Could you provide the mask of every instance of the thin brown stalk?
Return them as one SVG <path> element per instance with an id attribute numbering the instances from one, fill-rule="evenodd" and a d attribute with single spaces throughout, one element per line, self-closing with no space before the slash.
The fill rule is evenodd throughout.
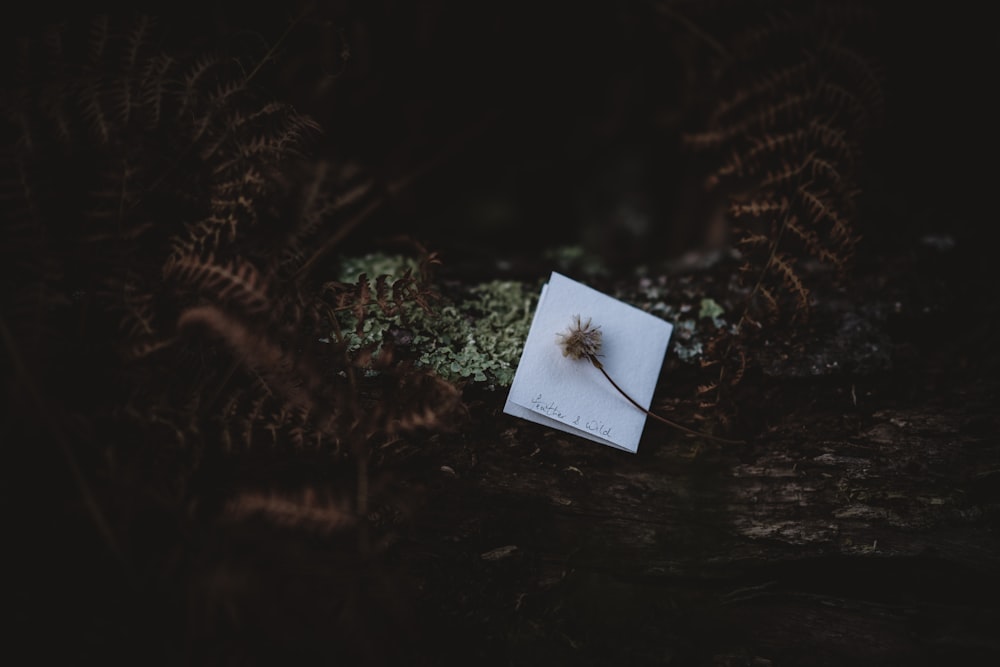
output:
<path id="1" fill-rule="evenodd" d="M 701 437 L 725 444 L 745 444 L 744 440 L 736 440 L 724 438 L 697 431 L 676 422 L 674 422 L 648 410 L 638 403 L 621 388 L 610 376 L 595 355 L 591 354 L 588 357 L 592 364 L 601 372 L 617 391 L 633 405 L 647 415 L 671 427 L 679 430 L 690 435 Z"/>

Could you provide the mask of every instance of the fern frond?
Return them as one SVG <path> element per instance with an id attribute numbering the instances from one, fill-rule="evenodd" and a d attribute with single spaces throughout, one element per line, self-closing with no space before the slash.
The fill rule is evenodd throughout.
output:
<path id="1" fill-rule="evenodd" d="M 848 139 L 847 131 L 843 128 L 832 125 L 825 119 L 818 117 L 810 119 L 807 132 L 810 145 L 822 149 L 824 154 L 828 154 L 840 164 L 845 165 L 848 169 L 852 168 L 858 159 L 860 152 L 857 142 Z"/>
<path id="2" fill-rule="evenodd" d="M 111 129 L 104 109 L 102 100 L 103 92 L 101 82 L 95 79 L 83 85 L 81 92 L 83 103 L 83 114 L 87 121 L 92 134 L 96 136 L 100 144 L 108 144 L 111 134 Z"/>
<path id="3" fill-rule="evenodd" d="M 153 308 L 154 298 L 152 294 L 138 288 L 133 277 L 128 277 L 122 287 L 122 303 L 125 310 L 125 315 L 122 319 L 120 329 L 125 335 L 126 339 L 142 338 L 155 335 L 156 329 L 153 324 Z"/>
<path id="4" fill-rule="evenodd" d="M 89 44 L 89 54 L 91 65 L 98 65 L 104 58 L 111 32 L 110 27 L 110 18 L 106 15 L 102 15 L 94 19 L 91 25 Z"/>
<path id="5" fill-rule="evenodd" d="M 782 252 L 775 252 L 770 266 L 777 272 L 786 288 L 790 292 L 796 297 L 798 306 L 797 314 L 804 318 L 810 310 L 810 294 L 795 267 L 796 259 Z"/>
<path id="6" fill-rule="evenodd" d="M 153 19 L 148 16 L 144 15 L 137 18 L 134 25 L 126 37 L 126 45 L 123 51 L 122 70 L 127 73 L 135 71 L 137 65 L 139 61 L 139 52 L 147 43 L 154 23 Z"/>
<path id="7" fill-rule="evenodd" d="M 179 97 L 178 115 L 181 119 L 191 112 L 193 108 L 201 105 L 203 92 L 203 81 L 208 78 L 212 71 L 222 66 L 222 61 L 217 55 L 200 55 L 183 75 L 182 87 Z"/>
<path id="8" fill-rule="evenodd" d="M 810 97 L 806 92 L 787 92 L 781 99 L 751 110 L 748 114 L 731 123 L 700 132 L 683 134 L 682 140 L 685 145 L 702 150 L 720 147 L 736 138 L 744 136 L 754 130 L 765 131 L 776 127 L 781 123 L 795 118 L 810 101 Z"/>
<path id="9" fill-rule="evenodd" d="M 358 323 L 356 332 L 359 336 L 363 331 L 363 326 L 365 319 L 365 310 L 371 301 L 370 296 L 371 292 L 369 283 L 366 274 L 363 273 L 359 276 L 356 290 L 354 293 L 353 313 Z"/>
<path id="10" fill-rule="evenodd" d="M 809 254 L 837 269 L 842 269 L 846 258 L 823 243 L 815 231 L 811 229 L 807 229 L 793 216 L 789 216 L 788 220 L 786 223 L 787 229 L 791 232 L 803 242 Z"/>
<path id="11" fill-rule="evenodd" d="M 760 98 L 771 99 L 780 91 L 801 86 L 816 63 L 815 55 L 805 54 L 801 61 L 782 66 L 777 69 L 766 71 L 763 75 L 748 86 L 739 89 L 727 97 L 718 101 L 708 118 L 708 126 L 725 126 L 727 117 L 735 115 L 744 106 Z"/>
<path id="12" fill-rule="evenodd" d="M 231 179 L 213 185 L 213 191 L 217 197 L 241 197 L 246 198 L 245 193 L 262 193 L 268 183 L 257 168 L 251 167 Z"/>
<path id="13" fill-rule="evenodd" d="M 759 182 L 759 187 L 764 190 L 782 186 L 786 186 L 797 181 L 804 172 L 815 164 L 814 156 L 810 153 L 805 159 L 793 161 L 789 161 L 782 159 L 775 169 L 769 168 L 764 171 Z"/>
<path id="14" fill-rule="evenodd" d="M 727 178 L 739 178 L 752 177 L 765 169 L 767 159 L 777 155 L 788 157 L 804 150 L 807 133 L 806 128 L 798 128 L 791 131 L 776 135 L 765 133 L 761 136 L 750 139 L 748 148 L 733 151 L 727 161 L 715 171 L 709 175 L 706 182 L 710 189 Z"/>
<path id="15" fill-rule="evenodd" d="M 335 220 L 335 216 L 341 215 L 368 202 L 370 197 L 376 193 L 374 180 L 350 165 L 343 169 L 331 172 L 328 164 L 320 163 L 304 188 L 301 207 L 297 215 L 298 224 L 286 242 L 280 262 L 281 270 L 286 273 L 293 273 L 301 267 L 306 258 L 306 253 L 312 250 L 312 241 L 321 230 Z"/>
<path id="16" fill-rule="evenodd" d="M 747 215 L 757 218 L 767 214 L 779 214 L 787 212 L 789 207 L 789 201 L 787 197 L 782 197 L 779 199 L 774 199 L 754 200 L 746 203 L 738 202 L 731 202 L 729 210 L 730 217 L 737 218 Z"/>
<path id="17" fill-rule="evenodd" d="M 870 58 L 866 57 L 855 48 L 850 47 L 833 40 L 829 40 L 823 44 L 824 55 L 828 61 L 842 70 L 845 77 L 849 80 L 854 81 L 864 108 L 877 119 L 883 115 L 885 103 L 883 89 L 884 74 L 881 67 Z"/>
<path id="18" fill-rule="evenodd" d="M 405 432 L 421 429 L 442 429 L 453 423 L 457 411 L 461 409 L 461 394 L 455 386 L 429 373 L 406 370 L 392 374 L 393 386 L 384 389 L 386 393 L 383 408 L 387 412 L 382 418 L 386 424 L 386 429 L 389 434 Z"/>
<path id="19" fill-rule="evenodd" d="M 60 64 L 64 62 L 66 54 L 65 51 L 65 40 L 67 27 L 65 23 L 60 23 L 46 27 L 42 36 L 42 42 L 48 61 L 53 64 Z"/>
<path id="20" fill-rule="evenodd" d="M 257 518 L 281 527 L 292 527 L 326 535 L 354 526 L 357 521 L 349 499 L 322 498 L 311 488 L 307 488 L 296 494 L 262 493 L 249 492 L 241 494 L 227 502 L 224 512 L 225 519 L 232 521 L 242 521 Z"/>
<path id="21" fill-rule="evenodd" d="M 824 178 L 832 184 L 836 185 L 841 182 L 841 175 L 835 164 L 831 161 L 812 154 L 807 162 L 813 180 L 820 178 Z"/>
<path id="22" fill-rule="evenodd" d="M 747 233 L 740 236 L 736 243 L 741 246 L 758 246 L 769 247 L 772 243 L 772 238 L 763 234 Z M 751 269 L 748 265 L 747 270 Z"/>
<path id="23" fill-rule="evenodd" d="M 870 113 L 861 98 L 842 85 L 832 81 L 822 81 L 816 89 L 817 98 L 835 112 L 844 112 L 853 122 L 856 128 L 863 128 L 869 125 Z"/>
<path id="24" fill-rule="evenodd" d="M 735 242 L 745 262 L 739 268 L 739 282 L 749 289 L 745 305 L 734 332 L 719 334 L 718 343 L 706 346 L 707 368 L 719 369 L 716 381 L 701 386 L 717 386 L 716 403 L 745 372 L 747 346 L 763 331 L 758 319 L 762 312 L 771 323 L 782 317 L 805 320 L 811 307 L 808 278 L 798 261 L 808 256 L 844 275 L 857 237 L 852 227 L 863 131 L 877 122 L 883 107 L 879 71 L 851 40 L 871 26 L 872 13 L 841 11 L 822 1 L 814 5 L 772 13 L 725 38 L 727 25 L 717 37 L 724 46 L 711 74 L 718 87 L 702 126 L 681 136 L 684 147 L 717 160 L 704 177 L 705 190 L 726 194 L 730 219 L 737 221 Z"/>
<path id="25" fill-rule="evenodd" d="M 197 256 L 183 256 L 171 258 L 164 267 L 164 277 L 174 280 L 180 284 L 196 290 L 209 296 L 219 303 L 236 305 L 246 313 L 257 314 L 269 312 L 273 305 L 269 293 L 269 282 L 252 263 L 246 260 L 233 260 L 224 264 L 215 263 L 214 255 L 203 259 Z"/>
<path id="26" fill-rule="evenodd" d="M 765 305 L 765 310 L 772 321 L 776 321 L 780 314 L 780 307 L 776 298 L 768 286 L 761 286 L 758 291 L 758 293 L 764 301 Z"/>
<path id="27" fill-rule="evenodd" d="M 805 218 L 816 223 L 828 223 L 831 227 L 831 235 L 841 241 L 845 240 L 851 236 L 850 226 L 845 217 L 838 211 L 836 202 L 827 190 L 814 191 L 814 183 L 808 183 L 800 186 L 797 190 L 797 195 L 802 203 L 803 208 L 809 215 Z"/>
<path id="28" fill-rule="evenodd" d="M 136 102 L 134 89 L 139 87 L 138 76 L 139 55 L 140 51 L 147 44 L 153 21 L 148 16 L 140 16 L 127 34 L 121 56 L 120 73 L 115 83 L 117 120 L 124 125 L 128 123 L 132 115 Z"/>
<path id="29" fill-rule="evenodd" d="M 50 105 L 46 105 L 42 111 L 45 117 L 52 125 L 55 131 L 55 139 L 62 144 L 67 145 L 72 141 L 72 125 L 69 112 L 62 101 L 55 101 Z"/>
<path id="30" fill-rule="evenodd" d="M 157 54 L 147 60 L 140 74 L 140 82 L 138 88 L 139 102 L 147 113 L 147 127 L 158 127 L 163 119 L 163 106 L 169 91 L 168 75 L 172 70 L 176 62 L 174 58 L 166 54 Z"/>
<path id="31" fill-rule="evenodd" d="M 178 320 L 177 327 L 179 331 L 202 327 L 224 341 L 243 365 L 260 375 L 274 391 L 278 393 L 288 407 L 314 407 L 314 400 L 308 388 L 321 386 L 322 382 L 315 369 L 299 362 L 289 353 L 282 349 L 281 345 L 267 334 L 251 327 L 246 323 L 215 306 L 206 305 L 189 308 L 183 311 Z"/>
<path id="32" fill-rule="evenodd" d="M 220 216 L 210 215 L 188 226 L 184 234 L 174 236 L 171 240 L 171 258 L 182 256 L 203 256 L 217 252 L 224 243 L 235 241 L 238 224 L 238 219 L 234 216 Z"/>

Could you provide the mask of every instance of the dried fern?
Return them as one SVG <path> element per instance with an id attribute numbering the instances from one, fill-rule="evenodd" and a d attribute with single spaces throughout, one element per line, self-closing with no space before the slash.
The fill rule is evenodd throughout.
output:
<path id="1" fill-rule="evenodd" d="M 245 521 L 251 519 L 260 519 L 279 526 L 327 535 L 352 527 L 357 523 L 357 518 L 352 509 L 349 500 L 343 499 L 322 498 L 313 488 L 306 488 L 295 494 L 247 492 L 229 500 L 226 505 L 224 516 L 228 521 Z"/>
<path id="2" fill-rule="evenodd" d="M 344 313 L 362 322 L 374 312 L 397 317 L 412 308 L 431 309 L 435 295 L 426 272 L 343 285 L 327 281 L 294 280 L 315 247 L 328 247 L 375 191 L 372 180 L 353 164 L 311 163 L 306 156 L 319 127 L 286 104 L 267 99 L 251 80 L 261 64 L 215 54 L 162 50 L 158 23 L 145 17 L 124 21 L 103 16 L 83 26 L 63 26 L 14 44 L 17 77 L 3 94 L 6 144 L 0 157 L 4 242 L 1 282 L 4 312 L 16 316 L 15 336 L 25 350 L 65 350 L 48 361 L 34 354 L 35 369 L 49 387 L 63 380 L 65 409 L 74 412 L 74 392 L 96 379 L 118 388 L 103 404 L 73 418 L 154 436 L 165 453 L 200 447 L 236 454 L 256 449 L 321 450 L 367 459 L 369 441 L 396 438 L 400 432 L 445 425 L 460 409 L 459 395 L 453 387 L 394 355 L 390 345 L 350 350 L 341 343 L 323 343 Z M 55 372 L 57 367 L 80 369 L 70 383 Z M 424 268 L 437 260 L 428 253 Z M 61 345 L 71 335 L 76 345 Z"/>
<path id="3" fill-rule="evenodd" d="M 864 54 L 865 35 L 874 18 L 865 7 L 834 7 L 821 3 L 808 7 L 778 4 L 763 10 L 761 19 L 754 4 L 730 5 L 710 16 L 691 4 L 670 3 L 670 14 L 689 18 L 712 35 L 717 48 L 712 67 L 716 84 L 700 110 L 705 121 L 682 136 L 687 149 L 716 163 L 703 178 L 706 194 L 725 199 L 735 234 L 735 244 L 743 258 L 738 281 L 747 294 L 744 307 L 733 330 L 720 330 L 710 345 L 703 365 L 714 378 L 701 385 L 702 407 L 714 406 L 743 375 L 749 351 L 767 329 L 772 340 L 775 322 L 806 322 L 812 305 L 810 275 L 801 269 L 806 260 L 831 268 L 838 276 L 846 275 L 857 239 L 853 224 L 857 207 L 858 169 L 865 132 L 879 121 L 883 106 L 879 70 Z M 720 12 L 733 19 L 725 24 L 713 22 Z"/>

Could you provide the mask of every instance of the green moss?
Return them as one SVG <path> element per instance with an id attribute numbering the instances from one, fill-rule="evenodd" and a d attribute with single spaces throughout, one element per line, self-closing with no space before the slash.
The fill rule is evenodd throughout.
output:
<path id="1" fill-rule="evenodd" d="M 459 298 L 438 302 L 433 313 L 427 313 L 415 304 L 406 304 L 401 313 L 390 317 L 376 310 L 367 317 L 359 334 L 357 330 L 357 320 L 351 312 L 341 313 L 339 323 L 350 350 L 373 344 L 377 345 L 393 338 L 402 339 L 420 365 L 428 366 L 448 380 L 483 383 L 490 388 L 510 385 L 526 338 L 537 299 L 537 291 L 517 282 L 493 281 L 470 288 Z M 397 279 L 409 268 L 416 268 L 416 261 L 402 256 L 374 254 L 343 260 L 339 280 L 354 284 L 362 273 L 372 279 L 383 273 Z"/>
<path id="2" fill-rule="evenodd" d="M 492 388 L 509 386 L 514 375 L 537 301 L 538 286 L 508 281 L 492 281 L 466 289 L 461 294 L 435 303 L 434 313 L 427 313 L 415 304 L 407 304 L 399 314 L 390 317 L 373 308 L 359 333 L 354 315 L 345 311 L 340 316 L 341 329 L 351 350 L 392 340 L 416 359 L 417 363 L 430 368 L 446 379 L 457 382 L 473 382 Z M 695 364 L 703 354 L 706 337 L 716 328 L 726 327 L 724 308 L 712 298 L 699 298 L 661 280 L 643 279 L 639 291 L 615 295 L 675 324 L 669 351 L 683 362 Z M 354 284 L 363 273 L 372 281 L 379 275 L 388 274 L 391 280 L 401 277 L 407 269 L 417 270 L 417 261 L 409 257 L 379 253 L 344 259 L 339 280 Z M 564 260 L 578 261 L 584 258 L 583 250 L 563 247 L 559 252 Z M 666 299 L 686 295 L 679 305 L 668 303 Z"/>
<path id="3" fill-rule="evenodd" d="M 703 342 L 699 339 L 697 323 L 690 319 L 675 321 L 673 335 L 670 342 L 670 351 L 682 361 L 689 363 L 695 363 L 703 354 L 704 349 Z"/>
<path id="4" fill-rule="evenodd" d="M 720 306 L 713 298 L 701 298 L 698 318 L 708 318 L 713 319 L 721 317 L 725 312 L 722 306 Z"/>
<path id="5" fill-rule="evenodd" d="M 732 328 L 725 320 L 725 307 L 713 298 L 700 296 L 700 292 L 687 277 L 670 276 L 666 274 L 647 275 L 637 272 L 637 283 L 635 287 L 621 289 L 613 295 L 673 324 L 674 328 L 667 352 L 686 364 L 696 364 L 704 355 L 706 345 L 719 329 Z"/>
<path id="6" fill-rule="evenodd" d="M 510 385 L 526 338 L 537 299 L 536 290 L 528 290 L 522 283 L 506 281 L 493 281 L 472 288 L 466 299 L 442 308 L 432 331 L 428 331 L 419 360 L 443 376 L 452 380 L 467 379 L 485 383 L 491 388 Z"/>

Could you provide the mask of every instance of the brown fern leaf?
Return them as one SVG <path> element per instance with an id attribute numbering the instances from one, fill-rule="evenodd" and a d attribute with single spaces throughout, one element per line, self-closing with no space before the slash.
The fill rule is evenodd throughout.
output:
<path id="1" fill-rule="evenodd" d="M 388 275 L 383 274 L 377 277 L 376 282 L 376 301 L 380 309 L 385 313 L 391 312 L 394 307 L 392 303 L 389 302 L 389 294 Z"/>
<path id="2" fill-rule="evenodd" d="M 164 277 L 208 296 L 215 302 L 239 307 L 243 312 L 250 314 L 268 313 L 273 306 L 270 294 L 270 282 L 251 262 L 244 260 L 232 260 L 224 264 L 217 263 L 212 255 L 204 259 L 200 257 L 187 255 L 172 258 L 164 265 Z"/>
<path id="3" fill-rule="evenodd" d="M 227 502 L 224 511 L 224 518 L 229 521 L 246 521 L 252 519 L 259 519 L 284 528 L 296 528 L 323 535 L 328 535 L 354 526 L 357 522 L 357 518 L 352 508 L 352 501 L 348 498 L 323 497 L 309 486 L 295 494 L 247 492 L 238 495 Z"/>
<path id="4" fill-rule="evenodd" d="M 757 175 L 767 168 L 768 159 L 776 155 L 791 157 L 797 154 L 806 154 L 805 143 L 808 133 L 805 128 L 797 128 L 791 131 L 777 135 L 765 134 L 758 138 L 751 138 L 747 149 L 737 149 L 732 152 L 729 159 L 706 179 L 707 190 L 728 179 L 743 179 Z"/>
<path id="5" fill-rule="evenodd" d="M 454 426 L 457 413 L 462 409 L 461 393 L 455 386 L 430 373 L 417 371 L 404 365 L 400 370 L 393 374 L 389 386 L 383 385 L 385 393 L 383 407 L 385 414 L 381 416 L 386 425 L 386 430 L 390 435 L 421 429 L 443 430 Z"/>
<path id="6" fill-rule="evenodd" d="M 730 204 L 729 211 L 730 216 L 735 219 L 747 215 L 758 218 L 763 215 L 774 214 L 782 214 L 788 211 L 789 201 L 787 197 L 781 197 L 780 199 L 770 200 L 756 200 L 744 203 L 735 201 Z M 748 236 L 740 241 L 747 241 Z"/>
<path id="7" fill-rule="evenodd" d="M 139 77 L 138 91 L 139 103 L 144 110 L 147 120 L 146 128 L 153 128 L 158 127 L 163 119 L 162 115 L 165 102 L 168 98 L 169 93 L 167 75 L 176 67 L 176 60 L 168 54 L 158 53 L 147 59 Z"/>
<path id="8" fill-rule="evenodd" d="M 863 98 L 843 85 L 830 81 L 823 81 L 815 88 L 815 97 L 836 115 L 845 114 L 857 129 L 869 126 L 871 114 Z"/>
<path id="9" fill-rule="evenodd" d="M 721 147 L 736 139 L 746 136 L 753 132 L 766 132 L 800 116 L 803 110 L 812 100 L 806 92 L 793 92 L 787 94 L 777 102 L 768 102 L 761 107 L 751 109 L 747 115 L 729 123 L 719 122 L 718 126 L 701 132 L 685 134 L 682 139 L 686 146 L 703 150 Z"/>
<path id="10" fill-rule="evenodd" d="M 104 91 L 100 80 L 92 80 L 82 86 L 80 92 L 83 102 L 83 110 L 84 116 L 88 123 L 90 131 L 100 144 L 108 144 L 112 131 L 104 107 Z"/>
<path id="11" fill-rule="evenodd" d="M 433 293 L 427 291 L 412 277 L 412 269 L 407 269 L 402 277 L 394 281 L 392 285 L 392 299 L 394 306 L 394 313 L 401 313 L 406 303 L 415 303 L 425 312 L 432 312 L 430 301 L 434 297 Z"/>
<path id="12" fill-rule="evenodd" d="M 358 332 L 362 330 L 364 322 L 374 308 L 385 317 L 401 317 L 405 319 L 408 307 L 414 306 L 428 313 L 433 312 L 433 304 L 440 296 L 421 278 L 414 277 L 412 269 L 407 269 L 402 276 L 389 283 L 391 276 L 383 275 L 376 277 L 374 295 L 372 290 L 371 283 L 366 274 L 361 274 L 354 285 L 335 281 L 328 282 L 323 285 L 321 295 L 334 312 L 350 311 L 357 320 Z"/>
<path id="13" fill-rule="evenodd" d="M 315 250 L 317 237 L 337 225 L 339 218 L 348 219 L 370 204 L 373 196 L 379 196 L 374 181 L 355 164 L 339 166 L 323 161 L 312 165 L 303 176 L 299 176 L 290 186 L 300 188 L 300 203 L 294 214 L 295 224 L 285 241 L 280 252 L 279 271 L 282 275 L 294 275 L 305 262 L 309 254 Z M 286 177 L 298 177 L 298 171 L 291 171 Z"/>
<path id="14" fill-rule="evenodd" d="M 861 156 L 861 152 L 857 142 L 849 139 L 846 130 L 831 124 L 824 118 L 815 118 L 809 122 L 808 133 L 808 145 L 813 148 L 814 152 L 827 156 L 841 166 L 841 170 L 850 173 L 854 172 L 855 166 Z"/>
<path id="15" fill-rule="evenodd" d="M 703 395 L 711 393 L 717 391 L 718 385 L 714 383 L 709 383 L 707 384 L 703 384 L 698 386 L 696 390 L 696 395 Z"/>
<path id="16" fill-rule="evenodd" d="M 221 248 L 233 243 L 237 240 L 238 218 L 230 216 L 224 217 L 210 215 L 188 226 L 185 233 L 176 235 L 171 240 L 171 259 L 184 256 L 198 256 L 207 255 Z"/>
<path id="17" fill-rule="evenodd" d="M 362 273 L 359 277 L 355 294 L 353 309 L 353 313 L 358 322 L 356 333 L 361 334 L 363 330 L 363 325 L 365 318 L 366 307 L 371 303 L 371 292 L 369 283 L 366 274 Z"/>
<path id="18" fill-rule="evenodd" d="M 95 65 L 100 64 L 103 59 L 110 40 L 111 32 L 111 27 L 110 18 L 105 14 L 94 19 L 90 27 L 89 46 L 90 63 Z"/>
<path id="19" fill-rule="evenodd" d="M 802 241 L 806 249 L 809 253 L 837 270 L 843 270 L 846 262 L 847 258 L 837 251 L 826 247 L 819 237 L 814 231 L 804 228 L 798 224 L 789 224 L 789 230 Z"/>
<path id="20" fill-rule="evenodd" d="M 811 70 L 815 65 L 815 56 L 806 52 L 801 61 L 788 64 L 775 70 L 766 72 L 756 81 L 747 87 L 738 89 L 726 99 L 719 100 L 715 105 L 708 119 L 708 125 L 726 126 L 728 118 L 737 115 L 740 108 L 755 100 L 762 98 L 771 99 L 782 90 L 786 90 L 806 80 Z"/>
<path id="21" fill-rule="evenodd" d="M 884 114 L 885 103 L 883 89 L 884 74 L 881 67 L 870 58 L 865 56 L 856 49 L 829 39 L 823 46 L 823 51 L 827 61 L 840 69 L 846 79 L 857 82 L 855 89 L 860 102 L 867 115 L 871 116 L 874 121 L 879 121 Z"/>
<path id="22" fill-rule="evenodd" d="M 754 17 L 755 5 L 727 7 L 728 24 L 713 26 L 712 17 L 702 15 L 696 22 L 718 42 L 714 76 L 718 87 L 702 109 L 703 125 L 682 135 L 682 143 L 705 159 L 711 155 L 715 165 L 706 171 L 705 190 L 727 197 L 729 217 L 738 223 L 735 241 L 744 259 L 738 278 L 748 294 L 744 308 L 733 333 L 720 333 L 717 344 L 706 347 L 706 370 L 720 373 L 715 380 L 700 386 L 715 387 L 717 404 L 745 372 L 747 353 L 763 328 L 756 322 L 805 321 L 810 309 L 810 282 L 818 274 L 806 275 L 799 260 L 809 258 L 845 276 L 857 237 L 852 225 L 856 207 L 858 168 L 864 131 L 879 121 L 882 106 L 880 74 L 858 43 L 870 37 L 871 13 L 840 10 L 822 2 Z"/>
<path id="23" fill-rule="evenodd" d="M 765 286 L 761 286 L 758 291 L 759 296 L 762 298 L 765 304 L 765 310 L 771 322 L 772 321 L 777 321 L 779 317 L 781 310 L 777 299 L 772 292 L 771 289 Z"/>
<path id="24" fill-rule="evenodd" d="M 289 404 L 271 391 L 266 382 L 257 379 L 261 388 L 255 392 L 238 392 L 227 402 L 225 410 L 218 416 L 217 423 L 226 452 L 246 452 L 262 449 L 286 448 L 290 444 L 299 449 L 304 448 L 306 439 L 314 443 L 317 450 L 324 445 L 326 433 L 312 428 L 309 418 L 310 412 L 307 406 Z"/>
<path id="25" fill-rule="evenodd" d="M 285 127 L 273 132 L 242 138 L 236 137 L 232 138 L 232 157 L 219 163 L 214 170 L 214 174 L 222 176 L 232 172 L 240 173 L 246 170 L 247 166 L 258 163 L 262 160 L 277 162 L 301 155 L 297 148 L 301 145 L 309 130 L 315 127 L 300 119 L 290 119 Z M 213 146 L 206 154 L 212 154 L 217 149 Z"/>
<path id="26" fill-rule="evenodd" d="M 810 293 L 794 266 L 796 262 L 794 258 L 781 252 L 775 252 L 772 259 L 771 266 L 781 278 L 787 290 L 796 297 L 798 306 L 796 316 L 805 318 L 810 310 Z"/>
<path id="27" fill-rule="evenodd" d="M 811 154 L 802 160 L 789 161 L 783 158 L 772 168 L 768 168 L 761 176 L 758 187 L 762 190 L 768 191 L 800 182 L 802 175 L 816 162 Z"/>
<path id="28" fill-rule="evenodd" d="M 125 344 L 139 340 L 151 338 L 158 335 L 158 328 L 155 322 L 155 314 L 154 310 L 155 298 L 151 293 L 139 287 L 137 276 L 132 275 L 127 277 L 122 285 L 122 305 L 125 312 L 120 325 L 120 330 L 125 337 Z M 117 280 L 111 284 L 112 288 L 117 285 Z"/>
<path id="29" fill-rule="evenodd" d="M 310 390 L 323 384 L 318 371 L 283 349 L 280 342 L 215 306 L 197 306 L 183 311 L 176 326 L 180 331 L 201 327 L 225 341 L 238 360 L 260 376 L 272 391 L 280 395 L 287 405 L 295 408 L 304 407 L 313 408 L 315 399 Z"/>
<path id="30" fill-rule="evenodd" d="M 124 46 L 121 53 L 120 74 L 112 90 L 111 96 L 115 110 L 116 120 L 126 126 L 130 120 L 139 98 L 139 90 L 141 83 L 138 78 L 142 64 L 140 60 L 140 53 L 147 45 L 149 40 L 153 22 L 149 16 L 140 16 L 130 30 L 124 40 Z"/>
<path id="31" fill-rule="evenodd" d="M 402 317 L 435 303 L 429 275 L 437 258 L 428 253 L 418 271 L 336 287 L 326 293 L 309 282 L 285 280 L 307 250 L 335 239 L 346 212 L 368 207 L 379 192 L 369 176 L 351 164 L 316 167 L 305 157 L 318 128 L 288 104 L 263 100 L 247 64 L 239 53 L 199 55 L 167 38 L 169 27 L 142 17 L 128 22 L 104 17 L 82 29 L 74 24 L 45 33 L 41 48 L 36 38 L 11 43 L 17 76 L 2 85 L 0 131 L 0 311 L 17 321 L 11 330 L 56 415 L 68 414 L 81 458 L 101 468 L 93 478 L 108 478 L 121 466 L 137 471 L 136 485 L 148 484 L 185 514 L 191 497 L 188 483 L 208 452 L 226 464 L 272 449 L 308 458 L 311 450 L 368 461 L 370 448 L 412 430 L 450 427 L 461 414 L 461 396 L 454 387 L 392 355 L 390 347 L 350 352 L 344 344 L 324 342 L 339 313 Z M 229 512 L 233 521 L 251 517 L 319 532 L 340 530 L 334 497 L 250 496 L 237 496 Z"/>
<path id="32" fill-rule="evenodd" d="M 214 184 L 213 188 L 214 194 L 218 197 L 233 197 L 246 196 L 246 193 L 262 193 L 266 191 L 268 182 L 256 167 L 250 167 L 245 171 L 235 176 L 234 178 Z"/>
<path id="33" fill-rule="evenodd" d="M 756 246 L 761 247 L 771 247 L 772 241 L 770 237 L 764 234 L 746 233 L 739 237 L 736 245 L 748 247 Z M 748 272 L 753 269 L 748 263 L 739 269 L 743 272 Z"/>
<path id="34" fill-rule="evenodd" d="M 237 220 L 244 219 L 250 224 L 257 222 L 258 218 L 257 206 L 249 190 L 246 188 L 229 197 L 213 196 L 209 204 L 214 217 L 223 218 L 235 225 Z M 250 183 L 252 177 L 245 176 L 241 180 Z"/>

